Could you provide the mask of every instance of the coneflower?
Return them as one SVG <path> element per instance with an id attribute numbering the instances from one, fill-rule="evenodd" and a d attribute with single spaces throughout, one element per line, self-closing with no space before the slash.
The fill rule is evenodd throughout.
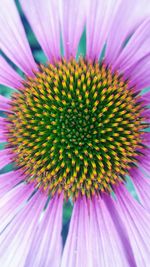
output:
<path id="1" fill-rule="evenodd" d="M 45 65 L 36 63 L 33 57 L 14 0 L 0 0 L 0 47 L 3 53 L 0 57 L 0 83 L 14 89 L 11 98 L 0 96 L 0 108 L 1 112 L 0 123 L 0 142 L 4 143 L 4 149 L 0 151 L 0 170 L 12 162 L 13 170 L 0 175 L 0 266 L 9 267 L 149 267 L 150 261 L 150 217 L 149 213 L 150 205 L 150 173 L 150 134 L 148 130 L 150 119 L 150 92 L 144 93 L 143 89 L 150 86 L 150 1 L 89 0 L 85 1 L 69 0 L 20 0 L 22 9 L 48 60 Z M 73 209 L 68 236 L 64 248 L 62 244 L 61 232 L 62 226 L 62 209 L 64 200 L 73 202 Z M 84 30 L 86 34 L 86 55 L 77 57 L 78 46 Z M 138 196 L 138 201 L 128 192 L 126 184 L 129 176 L 134 185 Z M 24 79 L 8 64 L 11 60 L 24 74 Z M 61 54 L 61 41 L 63 46 L 64 54 Z"/>

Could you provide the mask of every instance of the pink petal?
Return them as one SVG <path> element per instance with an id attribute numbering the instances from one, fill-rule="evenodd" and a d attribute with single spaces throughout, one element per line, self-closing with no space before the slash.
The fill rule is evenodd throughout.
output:
<path id="1" fill-rule="evenodd" d="M 25 35 L 25 32 L 20 19 L 14 0 L 1 0 L 0 3 L 0 11 L 1 9 L 0 18 L 0 47 L 7 56 L 24 72 L 28 75 L 33 75 L 32 71 L 37 69 L 37 67 L 33 58 L 27 39 Z"/>
<path id="2" fill-rule="evenodd" d="M 137 168 L 132 168 L 130 171 L 130 177 L 131 177 L 136 189 L 140 200 L 144 207 L 150 210 L 150 179 L 141 171 Z"/>
<path id="3" fill-rule="evenodd" d="M 101 0 L 95 0 L 91 1 L 87 1 L 86 5 L 87 9 L 86 28 L 86 37 L 87 35 L 86 42 L 86 53 L 88 58 L 95 59 L 95 58 L 99 59 L 99 57 L 106 42 L 107 37 L 113 20 L 116 13 L 119 5 L 119 1 L 117 0 L 109 0 L 105 1 Z"/>
<path id="4" fill-rule="evenodd" d="M 58 5 L 58 1 L 52 0 L 45 0 L 43 3 L 43 0 L 30 0 L 28 1 L 20 0 L 23 10 L 41 46 L 48 58 L 51 62 L 55 59 L 58 59 L 60 56 L 60 31 L 59 22 Z"/>
<path id="5" fill-rule="evenodd" d="M 141 113 L 141 114 L 144 118 L 145 121 L 149 123 L 150 123 L 150 109 L 148 108 L 146 109 L 144 109 Z"/>
<path id="6" fill-rule="evenodd" d="M 0 110 L 10 112 L 11 112 L 10 108 L 11 110 L 10 102 L 11 104 L 11 100 L 1 95 L 0 96 Z"/>
<path id="7" fill-rule="evenodd" d="M 81 199 L 79 198 L 74 205 L 73 213 L 71 219 L 69 232 L 64 250 L 63 254 L 62 259 L 61 267 L 78 267 L 85 266 L 89 267 L 92 259 L 91 256 L 91 251 L 89 247 L 90 243 L 88 242 L 89 240 L 89 220 L 87 203 L 85 198 Z"/>
<path id="8" fill-rule="evenodd" d="M 146 177 L 150 178 L 150 172 L 149 167 L 148 169 L 145 165 L 144 168 L 142 165 L 141 168 L 142 172 L 145 172 L 143 173 L 147 176 Z"/>
<path id="9" fill-rule="evenodd" d="M 0 117 L 0 127 L 6 125 L 6 122 L 4 117 Z"/>
<path id="10" fill-rule="evenodd" d="M 20 87 L 22 87 L 21 81 L 23 80 L 17 73 L 17 72 L 13 70 L 3 57 L 0 54 L 0 84 L 2 84 L 6 86 L 8 86 L 12 88 L 20 89 Z"/>
<path id="11" fill-rule="evenodd" d="M 145 93 L 140 96 L 141 99 L 144 103 L 144 105 L 149 105 L 150 103 L 150 91 L 149 91 Z"/>
<path id="12" fill-rule="evenodd" d="M 1 132 L 4 131 L 2 132 L 6 131 L 6 126 L 4 125 L 0 125 L 0 128 Z"/>
<path id="13" fill-rule="evenodd" d="M 18 183 L 24 179 L 24 176 L 20 170 L 16 170 L 14 171 L 13 171 L 6 173 L 0 175 L 0 197 L 1 197 L 6 193 Z"/>
<path id="14" fill-rule="evenodd" d="M 150 37 L 149 33 L 150 25 L 150 19 L 148 18 L 141 24 L 140 25 L 132 36 L 131 38 L 125 47 L 119 55 L 119 56 L 114 63 L 113 66 L 115 68 L 121 72 L 125 73 L 127 69 L 128 70 L 132 71 L 136 65 L 136 63 L 137 63 L 149 53 L 150 53 Z"/>
<path id="15" fill-rule="evenodd" d="M 111 27 L 110 32 L 108 38 L 106 49 L 106 62 L 113 65 L 117 59 L 126 39 L 142 21 L 146 16 L 150 14 L 150 2 L 147 0 L 136 0 L 138 1 L 132 0 L 128 0 L 124 1 L 120 1 L 120 8 L 119 8 Z"/>
<path id="16" fill-rule="evenodd" d="M 6 130 L 2 127 L 0 127 L 0 142 L 7 142 Z"/>
<path id="17" fill-rule="evenodd" d="M 0 141 L 1 143 L 6 142 L 7 142 L 7 138 L 8 137 L 4 136 L 4 134 L 0 133 Z"/>
<path id="18" fill-rule="evenodd" d="M 0 117 L 0 142 L 7 142 L 7 138 L 6 134 L 7 130 L 6 128 L 7 122 L 6 123 L 5 119 L 6 118 Z"/>
<path id="19" fill-rule="evenodd" d="M 7 193 L 1 197 L 0 198 L 0 233 L 4 230 L 7 225 L 23 207 L 23 204 L 25 204 L 29 196 L 33 193 L 34 189 L 34 188 L 33 184 L 29 185 L 26 185 L 22 183 L 22 184 L 19 185 L 15 187 L 11 190 L 7 191 Z"/>
<path id="20" fill-rule="evenodd" d="M 81 0 L 79 5 L 79 0 L 60 0 L 60 4 L 59 8 L 60 12 L 60 18 L 62 33 L 64 49 L 65 56 L 68 60 L 71 57 L 75 57 L 78 47 L 79 41 L 85 25 L 85 6 L 86 2 L 85 0 Z"/>
<path id="21" fill-rule="evenodd" d="M 7 128 L 7 124 L 8 124 L 5 119 L 6 118 L 1 118 L 4 120 L 0 120 L 0 132 L 3 133 L 1 132 L 6 133 L 8 131 Z"/>
<path id="22" fill-rule="evenodd" d="M 0 240 L 0 265 L 3 266 L 7 267 L 11 266 L 16 267 L 23 267 L 28 253 L 30 248 L 30 245 L 34 236 L 39 220 L 42 210 L 44 207 L 46 201 L 46 197 L 42 194 L 44 193 L 37 192 L 30 200 L 24 208 L 18 213 L 14 219 L 6 228 L 1 235 Z"/>
<path id="23" fill-rule="evenodd" d="M 6 137 L 4 129 L 0 126 L 0 142 L 7 142 L 7 135 Z"/>
<path id="24" fill-rule="evenodd" d="M 130 78 L 130 83 L 128 84 L 132 87 L 133 86 L 137 86 L 134 88 L 138 91 L 139 91 L 144 88 L 149 87 L 150 83 L 150 54 L 146 56 L 137 63 L 135 65 L 133 69 L 128 71 L 126 71 L 126 76 Z"/>
<path id="25" fill-rule="evenodd" d="M 50 202 L 45 212 L 44 213 L 42 220 L 37 226 L 30 248 L 29 253 L 28 253 L 24 267 L 34 267 L 32 266 L 40 267 L 44 266 L 45 267 L 53 266 L 54 267 L 59 267 L 60 265 L 61 258 L 62 244 L 61 236 L 62 220 L 62 213 L 63 197 L 62 195 L 60 196 L 55 196 Z"/>
<path id="26" fill-rule="evenodd" d="M 118 267 L 122 266 L 126 267 L 130 267 L 132 262 L 132 267 L 136 267 L 133 257 L 133 255 L 126 255 L 128 251 L 128 245 L 130 249 L 128 242 L 124 239 L 122 240 L 118 233 L 118 230 L 112 218 L 114 216 L 113 212 L 111 213 L 102 197 L 94 197 L 90 200 L 86 200 L 86 198 L 78 198 L 74 206 L 73 214 L 71 219 L 70 228 L 67 240 L 62 258 L 62 262 L 61 267 L 82 267 L 94 267 L 105 266 Z"/>
<path id="27" fill-rule="evenodd" d="M 8 164 L 12 162 L 12 160 L 11 149 L 3 149 L 5 150 L 0 150 L 0 169 L 1 169 Z"/>
<path id="28" fill-rule="evenodd" d="M 141 149 L 140 148 L 140 153 L 141 151 L 142 155 L 136 156 L 136 157 L 138 161 L 138 166 L 141 168 L 145 168 L 149 170 L 150 172 L 150 149 L 148 146 L 147 148 Z"/>
<path id="29" fill-rule="evenodd" d="M 120 217 L 120 210 L 119 210 L 117 205 L 116 204 L 116 200 L 115 200 L 111 197 L 108 195 L 104 193 L 103 196 L 103 197 L 105 204 L 106 205 L 111 217 L 114 224 L 119 237 L 120 237 L 121 245 L 123 247 L 123 251 L 126 257 L 126 261 L 128 262 L 129 266 L 136 267 L 137 267 L 130 242 L 128 235 L 121 218 Z"/>
<path id="30" fill-rule="evenodd" d="M 99 256 L 99 259 L 96 263 L 96 256 L 93 266 L 99 267 L 100 266 L 107 266 L 118 267 L 122 266 L 127 267 L 131 266 L 131 262 L 133 267 L 134 266 L 136 266 L 134 262 L 133 256 L 129 254 L 129 247 L 130 249 L 129 243 L 125 239 L 121 239 L 124 233 L 123 234 L 124 229 L 122 229 L 121 236 L 118 235 L 118 228 L 119 222 L 118 224 L 114 223 L 113 218 L 116 214 L 114 214 L 114 211 L 108 210 L 108 205 L 113 205 L 113 201 L 109 195 L 106 199 L 105 199 L 104 195 L 101 199 L 101 197 L 95 197 L 93 201 L 94 203 L 91 214 L 91 219 L 95 225 L 96 227 L 94 233 L 93 230 L 94 228 L 92 224 L 91 226 L 92 230 L 93 242 L 93 256 L 95 253 L 95 249 L 96 239 L 97 241 L 97 247 L 99 250 L 95 256 L 97 255 L 97 260 Z M 106 205 L 105 201 L 109 203 Z M 109 202 L 107 201 L 109 198 Z M 91 200 L 91 204 L 92 206 L 92 202 Z M 118 223 L 118 219 L 117 217 L 117 221 Z M 128 252 L 128 257 L 127 255 Z"/>
<path id="31" fill-rule="evenodd" d="M 150 146 L 150 132 L 145 132 L 142 136 L 142 143 L 147 146 Z"/>
<path id="32" fill-rule="evenodd" d="M 116 196 L 117 194 L 119 212 L 128 234 L 128 237 L 130 241 L 135 258 L 137 266 L 137 267 L 146 266 L 144 267 L 149 267 L 150 259 L 150 223 L 149 225 L 150 220 L 150 216 L 148 212 L 134 199 L 133 198 L 127 190 L 124 185 L 121 185 L 116 188 Z"/>

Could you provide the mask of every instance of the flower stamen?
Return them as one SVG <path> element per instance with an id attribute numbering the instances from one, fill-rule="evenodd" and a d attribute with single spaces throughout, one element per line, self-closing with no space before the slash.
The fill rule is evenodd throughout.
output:
<path id="1" fill-rule="evenodd" d="M 118 73 L 114 73 L 103 64 L 89 62 L 82 59 L 77 62 L 73 59 L 67 62 L 64 59 L 54 65 L 40 66 L 40 71 L 36 73 L 34 78 L 27 78 L 24 84 L 24 90 L 18 93 L 13 94 L 12 109 L 13 113 L 9 114 L 7 120 L 9 121 L 8 132 L 8 141 L 13 150 L 15 157 L 16 166 L 23 168 L 27 177 L 27 182 L 31 181 L 35 181 L 38 188 L 42 188 L 51 194 L 63 191 L 66 197 L 76 197 L 80 194 L 88 196 L 105 191 L 110 192 L 113 190 L 113 185 L 121 181 L 124 181 L 131 164 L 136 163 L 136 157 L 141 146 L 142 140 L 143 130 L 146 126 L 143 123 L 144 119 L 141 115 L 142 110 L 142 106 L 133 88 L 128 88 L 128 82 L 124 80 Z"/>

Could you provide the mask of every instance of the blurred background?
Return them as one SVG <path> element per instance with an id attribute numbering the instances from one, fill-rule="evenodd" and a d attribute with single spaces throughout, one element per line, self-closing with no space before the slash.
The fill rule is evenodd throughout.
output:
<path id="1" fill-rule="evenodd" d="M 25 29 L 32 51 L 32 52 L 37 63 L 46 63 L 47 60 L 38 43 L 36 38 L 31 29 L 24 15 L 23 14 L 19 4 L 18 0 L 16 0 L 16 3 Z M 67 236 L 68 228 L 72 211 L 72 205 L 71 201 L 68 201 L 68 202 L 64 204 L 63 221 L 63 227 L 62 234 L 64 242 L 65 242 L 66 236 Z M 83 32 L 83 34 L 81 38 L 78 50 L 77 57 L 80 55 L 85 55 L 86 39 L 85 32 Z M 6 96 L 6 97 L 10 97 L 12 93 L 12 91 L 10 88 L 0 85 L 0 94 Z M 127 186 L 131 193 L 136 197 L 136 194 L 132 184 L 131 183 L 129 179 L 128 178 Z M 0 173 L 4 173 L 13 169 L 13 165 L 8 165 L 0 171 Z M 16 67 L 13 63 L 9 61 L 10 60 L 4 56 L 6 55 L 3 55 L 9 62 L 15 70 L 21 74 L 19 75 L 23 75 L 20 70 L 16 68 Z M 0 143 L 0 149 L 2 149 L 5 145 L 6 144 Z M 4 116 L 6 115 L 1 112 L 0 116 Z M 62 50 L 62 56 L 63 54 L 63 47 Z"/>

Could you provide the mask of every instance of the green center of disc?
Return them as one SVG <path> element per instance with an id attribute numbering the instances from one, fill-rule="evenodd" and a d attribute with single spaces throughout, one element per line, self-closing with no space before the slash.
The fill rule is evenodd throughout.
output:
<path id="1" fill-rule="evenodd" d="M 67 62 L 63 60 L 54 65 L 42 66 L 40 70 L 34 78 L 28 78 L 25 83 L 22 92 L 13 94 L 12 114 L 7 116 L 10 123 L 8 127 L 8 136 L 9 144 L 13 149 L 16 166 L 21 167 L 26 174 L 26 181 L 32 180 L 37 182 L 37 187 L 42 188 L 51 194 L 63 191 L 67 197 L 71 196 L 75 197 L 80 194 L 89 196 L 102 191 L 111 191 L 114 184 L 125 179 L 131 164 L 135 162 L 135 157 L 140 147 L 143 125 L 142 127 L 141 107 L 137 100 L 133 89 L 129 89 L 127 83 L 119 76 L 98 62 L 92 63 L 80 59 L 77 63 L 74 59 Z"/>

